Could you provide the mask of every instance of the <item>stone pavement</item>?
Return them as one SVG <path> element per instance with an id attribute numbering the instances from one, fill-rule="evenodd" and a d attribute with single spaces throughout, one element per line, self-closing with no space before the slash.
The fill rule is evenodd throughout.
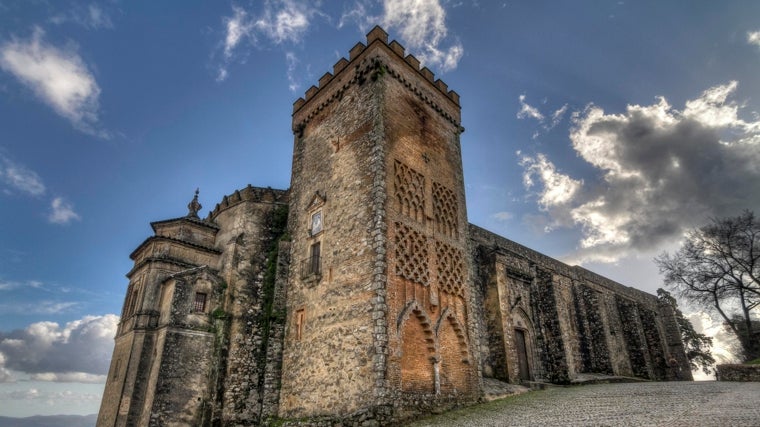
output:
<path id="1" fill-rule="evenodd" d="M 760 426 L 760 382 L 657 382 L 602 384 L 551 388 L 527 393 L 470 407 L 417 421 L 410 426 L 622 426 Z"/>

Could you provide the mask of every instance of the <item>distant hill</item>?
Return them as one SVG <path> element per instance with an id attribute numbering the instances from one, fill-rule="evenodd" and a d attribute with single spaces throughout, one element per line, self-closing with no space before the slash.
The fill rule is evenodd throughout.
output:
<path id="1" fill-rule="evenodd" d="M 97 419 L 97 414 L 85 415 L 87 416 L 69 415 L 41 416 L 35 416 L 23 418 L 13 418 L 0 416 L 0 426 L 7 427 L 95 427 Z"/>

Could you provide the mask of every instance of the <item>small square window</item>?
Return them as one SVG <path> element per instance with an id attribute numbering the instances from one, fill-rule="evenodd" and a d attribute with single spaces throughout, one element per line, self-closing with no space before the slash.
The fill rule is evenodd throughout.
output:
<path id="1" fill-rule="evenodd" d="M 195 296 L 194 304 L 193 308 L 195 312 L 205 312 L 205 308 L 207 296 L 207 294 L 203 293 L 196 293 Z"/>

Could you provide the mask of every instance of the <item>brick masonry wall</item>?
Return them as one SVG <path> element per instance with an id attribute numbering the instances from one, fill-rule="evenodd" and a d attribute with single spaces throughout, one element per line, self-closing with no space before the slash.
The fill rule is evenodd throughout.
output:
<path id="1" fill-rule="evenodd" d="M 387 254 L 388 348 L 387 383 L 398 418 L 402 418 L 423 408 L 444 407 L 474 401 L 479 393 L 476 345 L 470 320 L 470 260 L 467 254 L 465 198 L 458 125 L 459 108 L 416 70 L 391 52 L 379 49 L 375 57 L 379 63 L 377 83 L 382 85 L 387 152 L 385 167 L 385 182 L 387 193 L 388 250 Z"/>

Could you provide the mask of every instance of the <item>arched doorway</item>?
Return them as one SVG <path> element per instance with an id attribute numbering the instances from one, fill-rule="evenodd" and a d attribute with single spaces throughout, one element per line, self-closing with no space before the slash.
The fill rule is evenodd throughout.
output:
<path id="1" fill-rule="evenodd" d="M 522 381 L 531 381 L 532 378 L 531 373 L 530 362 L 527 343 L 526 331 L 522 329 L 515 329 L 514 331 L 515 349 L 517 353 L 518 363 L 518 377 L 522 383 Z"/>

